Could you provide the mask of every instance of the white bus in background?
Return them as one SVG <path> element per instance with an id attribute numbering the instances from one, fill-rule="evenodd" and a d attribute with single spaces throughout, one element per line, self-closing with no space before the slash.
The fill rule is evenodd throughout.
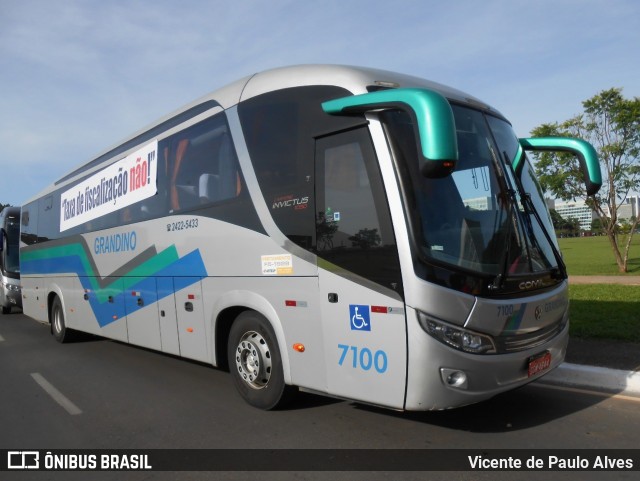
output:
<path id="1" fill-rule="evenodd" d="M 20 208 L 7 206 L 0 213 L 0 279 L 1 284 L 0 293 L 0 304 L 3 314 L 11 313 L 12 307 L 22 307 L 20 280 L 19 251 L 20 233 Z"/>
<path id="2" fill-rule="evenodd" d="M 500 112 L 467 94 L 432 82 L 386 71 L 338 66 L 298 66 L 263 72 L 224 87 L 170 115 L 66 175 L 22 206 L 22 260 L 24 313 L 51 326 L 53 335 L 63 343 L 75 329 L 228 368 L 243 399 L 264 410 L 282 406 L 296 388 L 402 410 L 444 409 L 480 401 L 538 378 L 564 361 L 569 326 L 567 277 L 544 200 L 525 151 L 551 149 L 578 153 L 590 194 L 602 183 L 594 148 L 577 139 L 518 139 Z"/>

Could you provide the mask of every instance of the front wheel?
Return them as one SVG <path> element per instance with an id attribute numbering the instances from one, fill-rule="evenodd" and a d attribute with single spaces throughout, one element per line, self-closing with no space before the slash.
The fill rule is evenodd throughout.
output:
<path id="1" fill-rule="evenodd" d="M 268 321 L 261 315 L 253 311 L 245 311 L 239 315 L 232 325 L 228 341 L 228 357 L 229 367 L 237 390 L 247 403 L 260 409 L 269 410 L 283 407 L 291 398 L 295 388 L 285 385 L 281 356 L 275 335 Z"/>

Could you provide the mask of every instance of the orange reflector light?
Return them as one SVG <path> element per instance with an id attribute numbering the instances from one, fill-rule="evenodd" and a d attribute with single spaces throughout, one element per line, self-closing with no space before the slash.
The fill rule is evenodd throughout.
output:
<path id="1" fill-rule="evenodd" d="M 305 352 L 305 348 L 304 344 L 300 343 L 296 343 L 293 345 L 293 349 L 300 353 Z"/>
<path id="2" fill-rule="evenodd" d="M 193 331 L 193 328 L 190 327 L 185 330 L 190 333 L 194 332 Z"/>

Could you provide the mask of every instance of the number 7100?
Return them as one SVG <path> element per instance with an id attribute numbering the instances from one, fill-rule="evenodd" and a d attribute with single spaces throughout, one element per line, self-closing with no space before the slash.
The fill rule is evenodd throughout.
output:
<path id="1" fill-rule="evenodd" d="M 351 352 L 351 363 L 353 368 L 357 368 L 368 371 L 373 367 L 378 373 L 382 373 L 386 372 L 388 365 L 388 360 L 386 352 L 378 349 L 374 354 L 368 347 L 360 348 L 357 346 L 338 344 L 338 347 L 341 351 L 340 357 L 338 363 L 341 367 Z"/>

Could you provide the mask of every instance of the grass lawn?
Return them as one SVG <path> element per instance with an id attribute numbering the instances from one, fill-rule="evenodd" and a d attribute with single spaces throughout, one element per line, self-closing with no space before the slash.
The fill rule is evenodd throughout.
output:
<path id="1" fill-rule="evenodd" d="M 613 252 L 607 237 L 602 236 L 594 237 L 570 238 L 559 239 L 559 243 L 569 275 L 621 275 L 618 269 Z M 640 275 L 640 235 L 635 233 L 630 250 L 627 275 Z M 626 242 L 625 238 L 621 237 L 621 242 Z"/>
<path id="2" fill-rule="evenodd" d="M 575 337 L 593 339 L 612 339 L 631 342 L 640 342 L 640 286 L 633 286 L 609 284 L 594 284 L 592 285 L 570 285 L 569 289 L 571 314 L 570 335 Z M 569 275 L 626 275 L 619 272 L 608 238 L 602 236 L 596 237 L 570 238 L 559 239 L 559 243 Z M 640 276 L 640 234 L 635 234 L 630 252 L 627 275 Z"/>
<path id="3" fill-rule="evenodd" d="M 630 342 L 640 342 L 640 286 L 615 285 L 607 284 L 595 284 L 591 285 L 570 285 L 569 289 L 570 301 L 570 336 L 592 339 L 612 339 Z"/>

